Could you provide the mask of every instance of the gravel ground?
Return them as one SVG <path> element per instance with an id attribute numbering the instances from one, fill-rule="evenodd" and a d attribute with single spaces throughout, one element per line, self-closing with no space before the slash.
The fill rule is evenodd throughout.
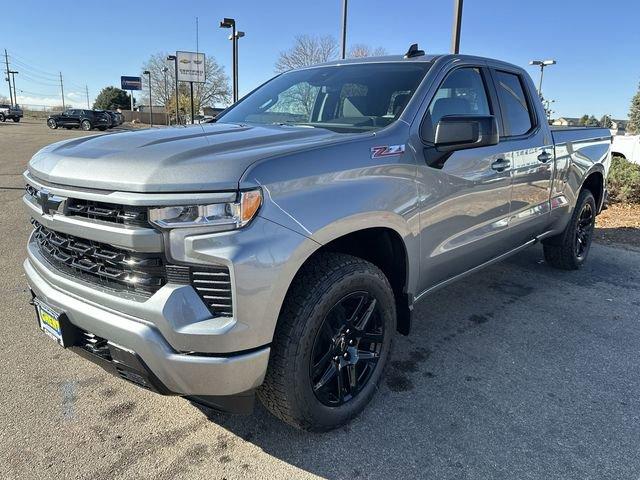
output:
<path id="1" fill-rule="evenodd" d="M 184 399 L 154 395 L 113 377 L 56 344 L 37 330 L 21 267 L 29 227 L 21 205 L 22 172 L 28 159 L 42 144 L 87 133 L 48 130 L 40 123 L 0 124 L 0 187 L 2 236 L 0 240 L 0 298 L 5 327 L 0 338 L 0 444 L 0 479 L 84 478 L 88 479 L 259 478 L 348 478 L 637 479 L 640 475 L 640 315 L 640 252 L 596 244 L 583 271 L 562 273 L 545 266 L 538 246 L 438 292 L 419 305 L 413 335 L 397 338 L 390 368 L 372 405 L 350 425 L 328 434 L 304 434 L 281 424 L 259 406 L 252 416 L 238 417 L 200 411 Z"/>

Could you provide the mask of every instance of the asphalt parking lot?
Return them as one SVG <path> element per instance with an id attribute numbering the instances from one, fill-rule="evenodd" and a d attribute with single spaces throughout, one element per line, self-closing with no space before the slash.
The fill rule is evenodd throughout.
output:
<path id="1" fill-rule="evenodd" d="M 203 412 L 181 398 L 158 396 L 116 379 L 72 353 L 61 349 L 37 329 L 21 265 L 30 228 L 21 203 L 23 184 L 21 175 L 30 156 L 40 147 L 57 140 L 89 134 L 85 132 L 47 129 L 43 121 L 0 124 L 0 226 L 0 283 L 3 320 L 0 339 L 0 477 L 9 479 L 78 478 L 94 479 L 253 478 L 348 478 L 637 479 L 640 475 L 640 250 L 594 244 L 587 267 L 578 272 L 560 272 L 545 266 L 538 246 L 438 292 L 419 305 L 411 337 L 397 337 L 392 362 L 376 398 L 360 417 L 346 427 L 327 434 L 307 434 L 288 428 L 259 406 L 252 416 L 242 417 Z"/>

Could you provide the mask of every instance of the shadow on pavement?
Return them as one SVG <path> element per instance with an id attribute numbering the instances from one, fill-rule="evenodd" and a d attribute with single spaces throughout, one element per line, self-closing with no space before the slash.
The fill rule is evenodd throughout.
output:
<path id="1" fill-rule="evenodd" d="M 330 478 L 397 478 L 401 476 L 440 478 L 548 478 L 587 477 L 608 468 L 618 472 L 630 464 L 624 459 L 637 454 L 638 422 L 627 422 L 627 418 L 637 418 L 639 377 L 637 343 L 640 339 L 634 314 L 640 306 L 640 257 L 635 253 L 595 245 L 589 263 L 579 272 L 559 272 L 543 264 L 541 247 L 533 248 L 432 295 L 418 307 L 414 329 L 409 337 L 396 336 L 393 356 L 378 394 L 365 412 L 348 426 L 326 434 L 311 434 L 298 431 L 273 418 L 259 403 L 252 417 L 231 416 L 205 411 L 209 419 L 275 457 L 314 474 Z M 636 359 L 630 367 L 626 354 Z"/>

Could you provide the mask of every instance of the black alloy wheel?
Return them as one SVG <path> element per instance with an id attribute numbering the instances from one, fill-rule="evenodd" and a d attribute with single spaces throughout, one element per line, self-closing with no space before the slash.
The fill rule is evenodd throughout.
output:
<path id="1" fill-rule="evenodd" d="M 575 241 L 575 254 L 578 259 L 582 259 L 584 258 L 590 244 L 595 224 L 595 217 L 593 209 L 590 203 L 585 203 L 580 213 L 576 228 Z"/>
<path id="2" fill-rule="evenodd" d="M 353 399 L 369 381 L 377 366 L 384 339 L 384 323 L 378 311 L 377 301 L 369 292 L 359 291 L 347 295 L 337 302 L 326 316 L 313 344 L 310 366 L 310 377 L 314 393 L 320 402 L 328 406 L 339 406 Z"/>

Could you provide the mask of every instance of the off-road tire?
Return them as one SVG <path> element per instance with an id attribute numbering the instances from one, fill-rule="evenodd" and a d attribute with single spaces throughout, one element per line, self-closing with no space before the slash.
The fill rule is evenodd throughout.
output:
<path id="1" fill-rule="evenodd" d="M 0 122 L 5 122 L 6 120 L 6 118 L 4 114 L 0 113 Z"/>
<path id="2" fill-rule="evenodd" d="M 320 253 L 310 260 L 295 277 L 283 305 L 272 343 L 270 360 L 264 383 L 257 391 L 260 400 L 276 417 L 297 428 L 310 431 L 327 431 L 348 423 L 363 410 L 376 392 L 388 358 L 393 335 L 396 329 L 396 313 L 394 296 L 388 280 L 382 271 L 374 265 L 360 258 L 338 253 Z M 315 396 L 309 371 L 310 358 L 316 335 L 321 327 L 327 314 L 337 302 L 351 291 L 367 291 L 377 300 L 379 320 L 384 327 L 384 334 L 378 362 L 369 379 L 357 394 L 347 402 L 335 407 L 326 406 Z"/>
<path id="3" fill-rule="evenodd" d="M 543 241 L 543 249 L 546 262 L 553 267 L 565 270 L 578 270 L 585 262 L 589 252 L 592 240 L 596 214 L 596 204 L 595 199 L 591 191 L 587 189 L 583 189 L 580 193 L 575 206 L 571 219 L 563 232 L 556 236 Z M 584 245 L 582 253 L 578 254 L 577 242 L 580 227 L 581 217 L 584 213 L 587 208 L 592 212 L 592 217 L 586 229 L 587 234 L 584 241 Z"/>
<path id="4" fill-rule="evenodd" d="M 20 122 L 20 118 L 18 117 L 14 117 L 13 120 L 15 123 L 19 123 Z"/>

